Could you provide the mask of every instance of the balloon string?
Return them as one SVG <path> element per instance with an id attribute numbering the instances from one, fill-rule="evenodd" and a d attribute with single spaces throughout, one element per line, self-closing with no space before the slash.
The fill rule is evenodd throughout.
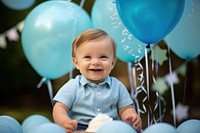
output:
<path id="1" fill-rule="evenodd" d="M 161 103 L 160 96 L 162 95 L 158 94 L 157 95 L 158 99 L 158 103 L 159 113 L 159 121 L 162 122 L 162 113 L 161 110 L 162 112 Z"/>
<path id="2" fill-rule="evenodd" d="M 53 88 L 50 80 L 45 77 L 43 77 L 37 85 L 36 87 L 39 89 L 40 87 L 41 89 L 42 84 L 47 83 L 48 90 L 50 99 L 52 105 L 53 107 Z"/>
<path id="3" fill-rule="evenodd" d="M 43 77 L 37 85 L 36 87 L 39 89 L 42 85 L 45 81 L 46 83 L 47 78 Z"/>
<path id="4" fill-rule="evenodd" d="M 133 79 L 132 74 L 132 63 L 128 62 L 127 66 L 128 64 L 128 73 L 129 79 L 131 90 L 131 97 L 133 97 L 134 93 Z"/>
<path id="5" fill-rule="evenodd" d="M 173 115 L 173 119 L 174 125 L 176 128 L 176 118 L 175 105 L 175 100 L 174 91 L 173 82 L 170 82 L 171 92 L 172 101 Z M 169 67 L 170 73 L 170 77 L 172 77 L 172 67 L 170 55 L 170 49 L 168 46 L 169 60 Z"/>
<path id="6" fill-rule="evenodd" d="M 162 122 L 163 116 L 164 118 L 164 114 L 166 111 L 166 107 L 165 109 L 166 105 L 166 102 L 162 96 L 157 92 L 156 91 L 156 96 L 157 98 L 156 103 L 154 109 L 154 113 L 156 111 L 157 107 L 159 107 L 158 112 L 159 110 L 158 114 L 159 112 L 159 118 L 157 119 L 156 120 L 154 116 L 153 118 L 154 121 L 155 123 L 159 122 L 157 121 Z M 161 105 L 161 102 L 162 102 L 164 107 L 162 111 Z"/>
<path id="7" fill-rule="evenodd" d="M 145 57 L 146 71 L 146 79 L 147 91 L 147 95 L 148 105 L 149 103 L 149 74 L 148 65 L 148 61 L 147 48 L 145 48 Z M 150 124 L 150 110 L 148 110 L 148 127 Z"/>
<path id="8" fill-rule="evenodd" d="M 134 99 L 134 91 L 133 82 L 133 78 L 131 72 L 132 74 L 131 70 L 132 66 L 132 63 L 128 62 L 127 64 L 128 68 L 128 74 L 130 86 L 131 90 L 130 94 L 132 99 Z M 134 108 L 136 108 L 135 104 L 134 103 Z"/>
<path id="9" fill-rule="evenodd" d="M 156 61 L 157 59 L 156 66 L 156 75 L 158 75 L 158 46 L 156 49 Z"/>
<path id="10" fill-rule="evenodd" d="M 54 105 L 53 98 L 53 88 L 50 80 L 47 80 L 47 85 L 50 99 L 52 106 Z"/>
<path id="11" fill-rule="evenodd" d="M 136 112 L 137 110 L 138 115 L 140 115 L 139 106 L 138 100 L 137 97 L 134 97 L 135 93 L 136 85 L 136 80 L 135 75 L 136 75 L 135 71 L 135 67 L 132 65 L 134 64 L 129 62 L 128 65 L 128 71 L 129 79 L 131 90 L 131 96 L 134 101 L 136 105 L 135 106 Z"/>
<path id="12" fill-rule="evenodd" d="M 131 71 L 132 67 L 132 63 L 128 62 L 127 66 L 128 64 L 128 73 L 129 81 L 131 89 L 131 97 L 133 97 L 135 92 L 134 91 L 133 83 L 132 70 Z"/>
<path id="13" fill-rule="evenodd" d="M 154 113 L 158 107 L 158 111 L 159 117 L 156 121 L 154 117 L 153 120 L 155 120 L 155 123 L 158 121 L 162 122 L 162 118 L 164 117 L 164 114 L 166 110 L 165 106 L 166 108 L 166 103 L 163 97 L 157 92 L 156 91 L 156 95 L 157 99 L 155 103 L 154 109 Z M 151 50 L 152 64 L 152 72 L 153 74 L 152 75 L 153 81 L 156 85 L 157 84 L 156 79 L 154 76 L 154 70 L 156 73 L 156 78 L 158 74 L 158 47 L 156 47 L 156 53 L 154 53 L 154 50 Z M 162 108 L 161 101 L 163 104 L 163 110 Z M 154 61 L 155 59 L 155 63 L 154 65 Z M 153 55 L 156 54 L 156 56 Z M 153 58 L 155 57 L 156 59 Z M 153 69 L 155 68 L 156 70 Z M 154 67 L 155 66 L 157 67 Z"/>
<path id="14" fill-rule="evenodd" d="M 151 50 L 151 57 L 152 57 L 152 78 L 154 83 L 156 83 L 156 77 L 154 76 L 154 61 L 155 59 L 154 58 L 155 56 L 154 56 L 154 51 L 153 50 Z M 157 64 L 157 56 L 158 55 L 156 50 L 156 64 Z M 156 71 L 156 76 L 157 76 L 157 71 Z M 157 50 L 157 49 L 156 49 Z"/>
<path id="15" fill-rule="evenodd" d="M 138 75 L 137 79 L 139 80 L 140 84 L 140 85 L 136 87 L 136 91 L 134 97 L 137 101 L 137 99 L 138 95 L 143 92 L 144 92 L 144 93 L 146 96 L 143 98 L 142 103 L 143 110 L 142 111 L 139 107 L 139 103 L 138 106 L 137 104 L 139 112 L 144 114 L 145 113 L 147 112 L 146 108 L 144 104 L 147 99 L 147 92 L 146 91 L 144 87 L 143 88 L 144 83 L 143 68 L 143 67 L 139 61 L 137 62 L 135 62 L 135 70 L 137 71 L 141 71 Z"/>
<path id="16" fill-rule="evenodd" d="M 83 8 L 85 1 L 86 0 L 81 0 L 80 5 L 81 8 Z"/>
<path id="17" fill-rule="evenodd" d="M 136 71 L 134 66 L 132 66 L 132 74 L 134 78 L 133 77 L 134 88 L 138 87 L 137 86 L 136 77 Z"/>
<path id="18" fill-rule="evenodd" d="M 133 67 L 132 72 L 133 72 L 133 76 L 135 76 L 134 81 L 134 85 L 136 86 L 134 86 L 136 89 L 134 96 L 135 101 L 136 103 L 138 114 L 140 115 L 141 112 L 143 114 L 147 112 L 147 110 L 145 104 L 145 103 L 147 99 L 147 93 L 145 88 L 144 87 L 144 70 L 142 64 L 141 65 L 140 61 L 142 58 L 142 56 L 136 55 L 135 58 L 136 60 L 134 64 L 134 67 L 132 66 Z M 139 94 L 143 92 L 145 95 L 145 96 L 142 100 L 142 110 L 140 107 L 138 97 Z M 139 47 L 138 49 L 138 53 L 141 54 L 142 46 L 138 43 L 137 43 Z M 137 87 L 137 84 L 136 79 L 140 81 L 138 82 L 140 83 Z M 136 72 L 138 73 L 138 76 L 137 75 Z M 136 77 L 136 76 L 138 77 L 137 78 Z"/>
<path id="19" fill-rule="evenodd" d="M 136 82 L 136 70 L 135 70 L 135 67 L 132 65 L 132 75 L 133 75 L 134 89 L 136 89 L 137 86 L 137 82 Z M 137 111 L 139 116 L 140 116 L 140 111 L 139 111 L 139 103 L 138 103 L 138 98 L 136 97 L 134 98 L 135 99 L 136 107 L 137 107 Z M 133 96 L 134 97 L 134 95 Z M 134 93 L 135 94 L 135 93 Z"/>
<path id="20" fill-rule="evenodd" d="M 148 61 L 147 48 L 145 48 L 145 56 L 146 70 L 146 77 L 147 91 L 147 96 L 149 102 L 149 74 L 148 65 Z"/>
<path id="21" fill-rule="evenodd" d="M 161 106 L 159 96 L 158 98 L 158 94 L 156 91 L 156 95 L 157 99 L 154 106 L 154 113 L 152 113 L 153 117 L 151 123 L 154 123 L 152 122 L 157 123 L 156 119 L 154 114 L 155 114 L 156 109 L 158 108 L 159 112 L 159 118 L 161 116 L 160 109 L 161 109 L 160 106 Z M 154 75 L 154 62 L 155 58 L 154 60 L 155 55 L 154 57 L 154 52 L 151 48 L 152 65 L 152 78 L 154 83 L 156 84 L 156 77 Z M 156 53 L 156 58 L 157 56 L 157 51 Z M 157 59 L 156 62 L 157 64 Z"/>
<path id="22" fill-rule="evenodd" d="M 188 61 L 186 61 L 186 73 L 184 85 L 184 89 L 183 102 L 184 105 L 185 101 L 186 93 L 187 85 L 187 78 L 188 70 L 187 65 L 188 67 Z"/>
<path id="23" fill-rule="evenodd" d="M 152 113 L 152 117 L 153 115 L 151 123 L 154 123 L 152 122 L 157 123 L 155 116 L 156 109 L 159 108 L 160 110 L 160 104 L 159 103 L 160 101 L 158 95 L 157 96 L 156 94 L 157 99 L 154 106 L 154 111 Z M 151 49 L 152 65 L 151 63 L 152 67 L 152 78 L 154 83 L 156 83 L 156 78 L 154 76 L 154 60 L 153 62 L 154 58 L 154 51 Z M 160 117 L 160 112 L 159 115 Z M 157 92 L 155 93 L 157 94 Z M 157 56 L 157 53 L 156 54 Z M 151 107 L 150 108 L 151 110 Z"/>

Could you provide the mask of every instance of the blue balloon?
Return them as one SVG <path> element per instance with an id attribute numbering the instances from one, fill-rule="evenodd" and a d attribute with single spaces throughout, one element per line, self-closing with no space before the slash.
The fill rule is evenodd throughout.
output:
<path id="1" fill-rule="evenodd" d="M 91 21 L 89 16 L 85 10 L 76 4 L 71 2 L 61 1 L 47 1 L 42 3 L 36 7 L 30 12 L 25 21 L 23 30 L 22 31 L 22 46 L 26 57 L 31 65 L 36 71 L 40 75 L 47 78 L 51 79 L 55 79 L 60 77 L 66 74 L 74 69 L 71 57 L 71 44 L 74 38 L 83 31 L 91 27 Z"/>
<path id="2" fill-rule="evenodd" d="M 9 8 L 11 9 L 18 10 L 23 10 L 28 8 L 32 6 L 35 1 L 36 0 L 1 0 L 1 2 Z"/>
<path id="3" fill-rule="evenodd" d="M 3 133 L 15 133 L 15 132 L 10 126 L 5 123 L 0 122 L 0 132 Z"/>
<path id="4" fill-rule="evenodd" d="M 52 123 L 44 123 L 46 124 L 42 124 L 29 131 L 28 133 L 66 133 L 66 131 L 60 126 L 56 124 Z"/>
<path id="5" fill-rule="evenodd" d="M 112 1 L 114 0 L 96 0 L 92 8 L 91 16 L 92 18 L 93 27 L 101 29 L 107 32 L 115 41 L 117 45 L 117 57 L 121 60 L 125 62 L 132 62 L 137 61 L 143 58 L 145 54 L 145 44 L 144 44 L 135 38 L 126 28 L 121 21 L 117 11 L 116 5 L 117 4 Z"/>
<path id="6" fill-rule="evenodd" d="M 143 133 L 179 133 L 176 129 L 176 128 L 171 125 L 167 123 L 159 123 L 151 125 L 144 130 Z"/>
<path id="7" fill-rule="evenodd" d="M 184 6 L 185 0 L 116 0 L 117 8 L 122 21 L 127 28 L 136 38 L 145 43 L 148 44 L 156 43 L 163 39 L 176 25 L 180 18 L 182 14 Z"/>
<path id="8" fill-rule="evenodd" d="M 189 1 L 191 0 L 186 0 L 184 9 L 183 14 L 179 22 L 176 27 L 172 30 L 172 32 L 168 34 L 168 35 L 165 39 L 166 42 L 172 51 L 181 58 L 189 61 L 190 60 L 200 55 L 200 12 L 200 2 L 199 0 L 195 0 Z"/>
<path id="9" fill-rule="evenodd" d="M 35 114 L 36 115 L 32 115 L 26 118 L 22 123 L 22 127 L 23 133 L 27 133 L 33 129 L 34 128 L 42 124 L 47 123 L 51 123 L 51 121 L 47 118 L 46 117 L 41 115 Z"/>
<path id="10" fill-rule="evenodd" d="M 132 127 L 128 124 L 122 121 L 117 120 L 113 120 L 115 121 L 108 122 L 104 124 L 98 129 L 97 129 L 96 133 L 137 133 L 137 131 Z"/>
<path id="11" fill-rule="evenodd" d="M 195 119 L 192 119 L 188 120 L 182 123 L 177 127 L 177 131 L 180 133 L 199 133 L 200 131 L 200 120 Z"/>
<path id="12" fill-rule="evenodd" d="M 3 116 L 0 116 L 0 123 L 2 123 L 4 124 L 0 126 L 3 126 L 0 128 L 4 128 L 6 131 L 10 132 L 8 131 L 15 131 L 12 133 L 23 133 L 22 128 L 19 122 L 14 118 L 10 116 L 5 115 L 1 115 Z"/>

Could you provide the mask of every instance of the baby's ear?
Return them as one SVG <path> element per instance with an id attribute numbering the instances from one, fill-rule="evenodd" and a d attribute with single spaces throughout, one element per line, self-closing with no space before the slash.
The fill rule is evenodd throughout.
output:
<path id="1" fill-rule="evenodd" d="M 112 62 L 112 67 L 113 69 L 117 61 L 117 58 L 114 58 Z"/>
<path id="2" fill-rule="evenodd" d="M 73 62 L 73 63 L 78 70 L 79 68 L 78 63 L 78 59 L 77 61 L 76 57 L 74 57 L 72 58 Z"/>

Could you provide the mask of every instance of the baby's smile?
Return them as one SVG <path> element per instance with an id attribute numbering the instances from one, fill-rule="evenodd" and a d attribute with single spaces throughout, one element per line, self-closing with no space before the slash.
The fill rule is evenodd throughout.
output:
<path id="1" fill-rule="evenodd" d="M 103 70 L 104 69 L 89 69 L 89 71 L 99 72 Z"/>

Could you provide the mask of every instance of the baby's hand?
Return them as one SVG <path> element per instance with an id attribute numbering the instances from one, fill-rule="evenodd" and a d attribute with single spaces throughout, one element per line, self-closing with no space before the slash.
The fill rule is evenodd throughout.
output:
<path id="1" fill-rule="evenodd" d="M 62 125 L 62 127 L 68 132 L 66 133 L 71 133 L 76 130 L 77 130 L 77 126 L 78 124 L 76 120 L 67 119 L 69 120 L 65 120 Z"/>
<path id="2" fill-rule="evenodd" d="M 128 114 L 125 119 L 125 121 L 129 123 L 131 125 L 137 130 L 140 131 L 142 127 L 142 122 L 140 117 L 136 114 Z"/>

